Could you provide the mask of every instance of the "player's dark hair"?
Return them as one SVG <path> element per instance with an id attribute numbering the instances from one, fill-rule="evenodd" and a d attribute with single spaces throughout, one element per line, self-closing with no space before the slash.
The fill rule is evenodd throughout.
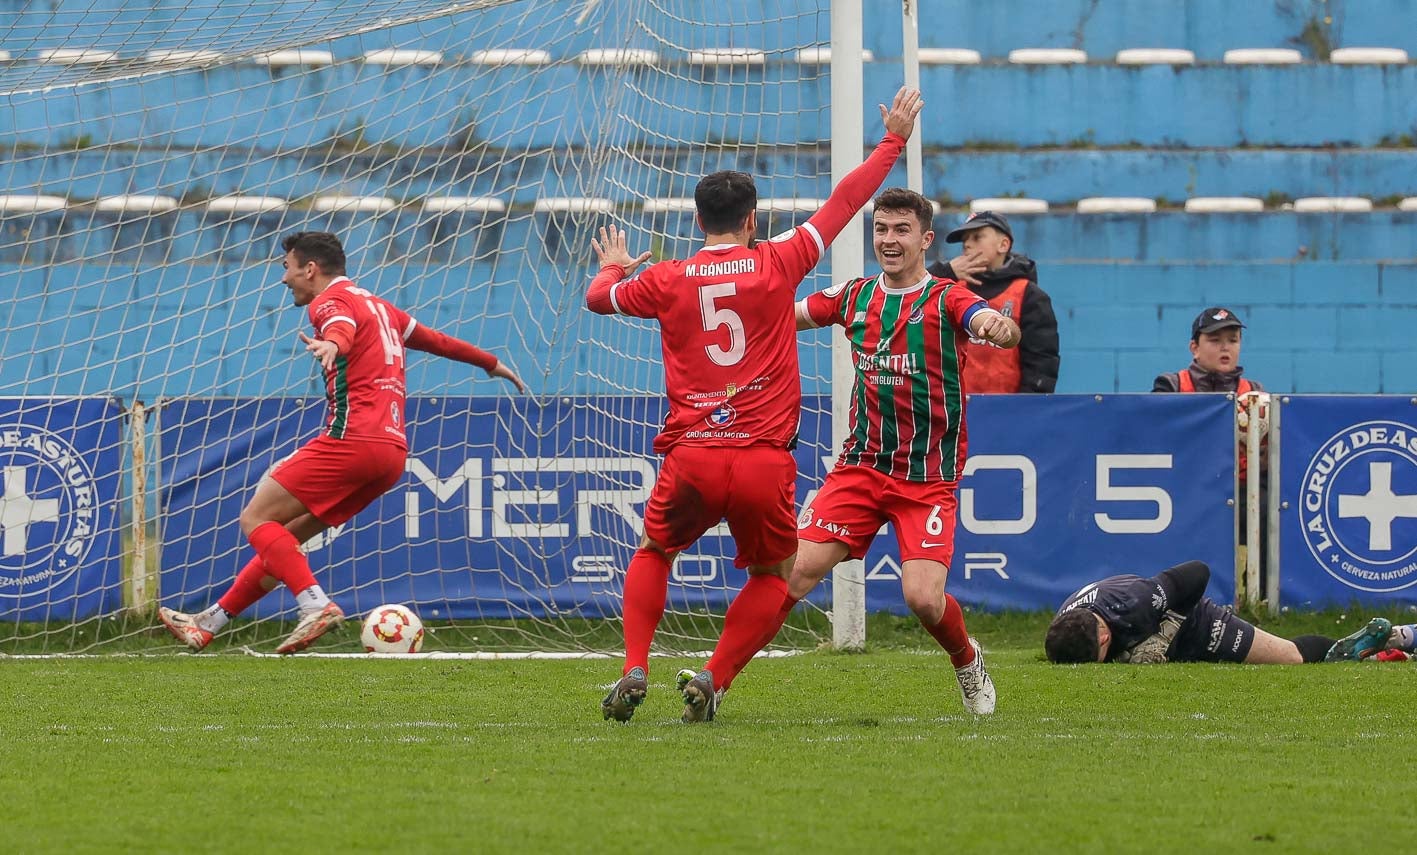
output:
<path id="1" fill-rule="evenodd" d="M 930 201 L 922 195 L 905 188 L 894 187 L 887 189 L 877 196 L 874 202 L 874 210 L 904 211 L 915 214 L 923 233 L 931 230 L 933 221 L 934 210 Z"/>
<path id="2" fill-rule="evenodd" d="M 757 207 L 757 190 L 752 176 L 741 171 L 726 170 L 708 174 L 698 182 L 694 195 L 697 213 L 702 227 L 707 234 L 723 234 L 737 231 L 742 228 L 747 218 Z"/>
<path id="3" fill-rule="evenodd" d="M 1100 645 L 1097 622 L 1092 612 L 1086 609 L 1076 608 L 1057 616 L 1049 626 L 1045 640 L 1045 651 L 1048 659 L 1055 663 L 1097 662 Z"/>
<path id="4" fill-rule="evenodd" d="M 281 244 L 283 251 L 287 253 L 293 253 L 302 265 L 313 260 L 327 275 L 343 275 L 346 271 L 346 255 L 341 243 L 337 236 L 329 232 L 302 231 L 293 233 L 284 237 Z"/>

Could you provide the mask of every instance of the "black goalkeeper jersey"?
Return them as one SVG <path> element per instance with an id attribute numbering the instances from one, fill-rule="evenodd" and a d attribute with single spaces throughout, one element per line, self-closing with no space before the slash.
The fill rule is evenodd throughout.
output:
<path id="1" fill-rule="evenodd" d="M 1059 610 L 1058 615 L 1076 608 L 1084 608 L 1100 616 L 1111 632 L 1112 640 L 1106 657 L 1109 661 L 1160 630 L 1160 623 L 1165 611 L 1172 610 L 1187 616 L 1201 598 L 1209 579 L 1209 569 L 1203 562 L 1191 561 L 1172 567 L 1150 578 L 1127 574 L 1112 576 L 1087 585 L 1068 598 Z"/>

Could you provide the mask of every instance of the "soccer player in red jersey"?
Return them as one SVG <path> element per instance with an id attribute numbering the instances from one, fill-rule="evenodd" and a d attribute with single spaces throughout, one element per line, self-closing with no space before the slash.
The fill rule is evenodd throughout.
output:
<path id="1" fill-rule="evenodd" d="M 919 91 L 902 87 L 890 108 L 880 107 L 886 133 L 866 162 L 844 178 L 823 207 L 799 227 L 755 245 L 757 192 L 751 176 L 732 170 L 704 176 L 695 190 L 697 224 L 705 234 L 705 247 L 689 259 L 662 261 L 627 279 L 651 254 L 629 255 L 624 233 L 612 226 L 592 242 L 602 267 L 588 288 L 587 305 L 593 312 L 656 319 L 660 324 L 669 414 L 653 448 L 665 458 L 645 510 L 644 537 L 625 574 L 623 623 L 626 655 L 622 676 L 601 703 L 604 716 L 626 722 L 646 696 L 649 647 L 665 606 L 670 568 L 675 556 L 726 517 L 738 550 L 735 565 L 748 568 L 749 579 L 727 611 L 722 637 L 706 667 L 684 687 L 685 722 L 713 719 L 719 691 L 732 677 L 733 666 L 775 618 L 787 594 L 787 578 L 797 546 L 794 524 L 795 462 L 789 449 L 794 445 L 802 402 L 793 305 L 797 287 L 836 237 L 881 184 L 904 147 L 923 104 Z"/>
<path id="2" fill-rule="evenodd" d="M 789 596 L 759 648 L 770 641 L 792 608 L 842 559 L 863 557 L 877 532 L 886 521 L 893 523 L 900 551 L 902 587 L 907 605 L 952 659 L 967 711 L 984 715 L 993 712 L 996 694 L 977 643 L 967 635 L 960 605 L 944 591 L 953 550 L 957 482 L 966 457 L 965 396 L 961 372 L 970 335 L 999 347 L 1016 347 L 1020 339 L 1019 327 L 957 281 L 934 279 L 926 270 L 925 255 L 933 240 L 931 204 L 922 195 L 891 187 L 874 200 L 873 246 L 882 274 L 834 285 L 797 303 L 798 329 L 840 325 L 851 345 L 855 373 L 851 405 L 852 431 L 820 491 L 798 520 L 799 553 L 789 580 Z"/>
<path id="3" fill-rule="evenodd" d="M 284 284 L 291 290 L 295 306 L 306 306 L 315 335 L 300 337 L 324 371 L 329 411 L 323 432 L 280 463 L 259 484 L 240 516 L 240 528 L 258 553 L 240 571 L 230 589 L 212 606 L 195 616 L 160 607 L 159 617 L 170 632 L 194 651 L 202 650 L 229 621 L 283 581 L 295 596 L 301 615 L 298 626 L 276 650 L 283 654 L 300 651 L 343 621 L 344 613 L 317 584 L 299 545 L 328 528 L 344 523 L 393 486 L 404 473 L 406 457 L 404 349 L 411 348 L 473 365 L 526 391 L 517 374 L 486 351 L 418 324 L 403 310 L 359 287 L 345 275 L 345 253 L 337 236 L 326 232 L 297 232 L 284 238 Z"/>

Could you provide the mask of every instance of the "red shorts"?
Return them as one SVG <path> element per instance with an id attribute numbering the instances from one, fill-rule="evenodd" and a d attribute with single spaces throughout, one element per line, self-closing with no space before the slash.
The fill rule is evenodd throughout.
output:
<path id="1" fill-rule="evenodd" d="M 922 559 L 936 561 L 949 567 L 952 557 L 957 506 L 955 481 L 914 482 L 895 478 L 865 466 L 838 466 L 828 474 L 821 489 L 803 511 L 798 523 L 798 536 L 801 540 L 819 543 L 840 542 L 848 547 L 850 558 L 862 558 L 881 526 L 888 522 L 894 524 L 901 560 Z"/>
<path id="2" fill-rule="evenodd" d="M 796 462 L 787 450 L 763 446 L 736 448 L 692 446 L 677 446 L 668 452 L 645 508 L 645 534 L 667 551 L 676 552 L 687 548 L 711 528 L 726 518 L 738 550 L 734 565 L 741 567 L 779 563 L 796 552 L 795 508 Z"/>
<path id="3" fill-rule="evenodd" d="M 281 461 L 272 469 L 270 476 L 294 496 L 320 521 L 330 526 L 340 525 L 371 504 L 399 481 L 405 470 L 407 451 L 399 446 L 387 443 L 338 440 L 322 435 L 303 446 L 295 453 Z"/>

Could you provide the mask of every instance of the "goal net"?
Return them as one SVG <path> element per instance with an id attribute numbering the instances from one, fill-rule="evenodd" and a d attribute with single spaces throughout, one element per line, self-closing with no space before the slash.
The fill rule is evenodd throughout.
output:
<path id="1" fill-rule="evenodd" d="M 763 237 L 805 219 L 830 188 L 827 3 L 670 0 L 503 2 L 168 0 L 135 6 L 110 0 L 63 0 L 11 16 L 0 64 L 0 143 L 7 147 L 0 207 L 0 273 L 9 296 L 0 333 L 0 529 L 0 653 L 177 650 L 153 622 L 158 604 L 193 612 L 215 601 L 251 555 L 236 517 L 269 467 L 318 432 L 324 411 L 322 379 L 296 339 L 307 323 L 280 282 L 279 237 L 297 230 L 331 230 L 345 242 L 353 278 L 431 327 L 479 344 L 515 366 L 532 390 L 526 397 L 464 365 L 408 354 L 410 456 L 405 479 L 371 508 L 305 546 L 319 582 L 353 618 L 386 601 L 411 604 L 431 627 L 433 648 L 579 652 L 618 650 L 621 586 L 658 461 L 649 445 L 664 412 L 657 328 L 646 323 L 593 316 L 584 309 L 592 230 L 613 221 L 629 228 L 632 248 L 674 258 L 698 247 L 690 197 L 701 174 L 731 167 L 758 177 Z M 743 581 L 726 530 L 716 530 L 676 563 L 658 650 L 709 649 L 722 611 Z M 823 335 L 805 340 L 801 502 L 829 457 L 829 348 Z M 293 599 L 280 588 L 243 616 L 212 649 L 269 648 L 295 614 Z M 810 646 L 829 635 L 820 600 L 777 644 Z M 354 630 L 321 649 L 356 650 Z M 828 285 L 824 266 L 803 289 Z"/>

